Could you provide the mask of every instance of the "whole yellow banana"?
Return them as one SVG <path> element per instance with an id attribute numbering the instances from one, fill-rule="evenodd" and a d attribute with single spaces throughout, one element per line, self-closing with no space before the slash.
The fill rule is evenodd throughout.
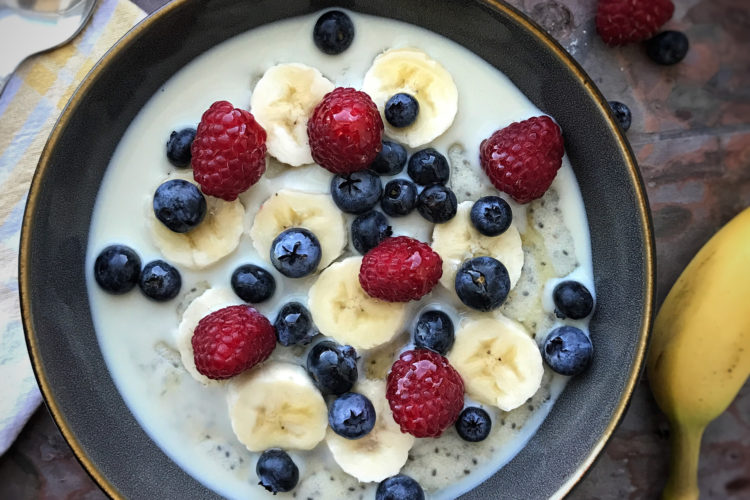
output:
<path id="1" fill-rule="evenodd" d="M 727 408 L 750 374 L 750 208 L 747 208 L 721 229 L 698 253 L 683 272 L 669 293 L 656 318 L 647 365 L 649 384 L 658 404 L 668 417 L 672 428 L 672 453 L 669 479 L 663 493 L 663 499 L 698 499 L 697 470 L 701 438 L 706 425 Z"/>

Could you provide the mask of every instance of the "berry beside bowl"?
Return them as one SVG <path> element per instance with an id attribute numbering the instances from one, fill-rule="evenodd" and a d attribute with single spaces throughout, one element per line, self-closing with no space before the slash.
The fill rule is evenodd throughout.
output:
<path id="1" fill-rule="evenodd" d="M 632 154 L 606 102 L 577 64 L 553 41 L 514 9 L 493 1 L 435 3 L 427 12 L 418 0 L 376 3 L 354 0 L 345 9 L 233 0 L 177 0 L 148 18 L 121 40 L 83 82 L 48 141 L 32 185 L 20 245 L 20 286 L 23 320 L 35 373 L 52 414 L 84 467 L 110 497 L 271 498 L 275 493 L 320 498 L 489 498 L 501 491 L 509 498 L 529 499 L 564 496 L 583 476 L 623 415 L 640 371 L 650 325 L 654 283 L 653 242 L 644 189 Z M 471 95 L 471 71 L 496 82 L 501 95 Z M 128 162 L 119 149 L 140 134 L 134 163 L 139 175 L 117 166 Z M 180 105 L 154 119 L 155 101 L 179 94 Z M 496 112 L 503 99 L 530 112 Z M 213 67 L 222 84 L 207 89 L 205 75 Z M 250 49 L 262 46 L 270 55 L 260 63 Z M 567 229 L 588 224 L 584 241 Z M 164 44 L 165 31 L 180 44 Z M 460 448 L 467 466 L 456 467 Z"/>

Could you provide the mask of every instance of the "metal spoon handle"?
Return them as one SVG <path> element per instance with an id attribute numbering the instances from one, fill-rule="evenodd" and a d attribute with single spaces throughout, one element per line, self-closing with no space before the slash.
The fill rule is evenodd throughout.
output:
<path id="1" fill-rule="evenodd" d="M 21 4 L 20 0 L 0 0 L 0 94 L 4 88 L 11 75 L 22 61 L 31 55 L 55 48 L 67 42 L 81 30 L 92 13 L 97 0 L 57 0 L 53 3 L 30 3 L 26 1 L 23 5 L 31 10 L 18 8 Z"/>

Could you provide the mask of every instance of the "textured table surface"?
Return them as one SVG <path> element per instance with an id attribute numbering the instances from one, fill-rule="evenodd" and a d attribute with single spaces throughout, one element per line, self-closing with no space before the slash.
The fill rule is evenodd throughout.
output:
<path id="1" fill-rule="evenodd" d="M 605 47 L 595 34 L 593 15 L 597 0 L 513 0 L 509 2 L 531 16 L 561 42 L 589 73 L 607 98 L 626 102 L 633 111 L 633 124 L 628 136 L 639 161 L 653 213 L 657 247 L 659 305 L 687 261 L 718 228 L 750 203 L 750 9 L 746 0 L 675 0 L 676 14 L 666 27 L 686 31 L 692 46 L 686 59 L 674 67 L 660 67 L 651 62 L 639 45 L 615 49 Z M 664 482 L 667 468 L 669 431 L 650 394 L 645 378 L 639 385 L 625 419 L 592 470 L 570 496 L 575 499 L 656 498 Z M 9 452 L 0 458 L 0 499 L 100 499 L 103 495 L 78 464 L 44 408 L 38 411 Z M 730 499 L 750 499 L 750 387 L 747 383 L 727 412 L 711 424 L 704 435 L 699 478 L 703 498 Z M 136 0 L 149 13 L 165 0 Z"/>

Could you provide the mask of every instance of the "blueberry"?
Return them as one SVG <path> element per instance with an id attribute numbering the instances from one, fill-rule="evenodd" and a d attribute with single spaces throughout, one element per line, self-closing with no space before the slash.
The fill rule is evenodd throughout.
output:
<path id="1" fill-rule="evenodd" d="M 146 296 L 157 301 L 166 301 L 172 299 L 179 293 L 181 286 L 181 277 L 179 272 L 176 268 L 161 260 L 158 260 L 147 263 L 141 272 L 139 283 L 139 287 Z"/>
<path id="2" fill-rule="evenodd" d="M 348 15 L 341 11 L 333 10 L 325 13 L 317 20 L 313 32 L 313 39 L 316 46 L 323 52 L 330 55 L 336 55 L 341 53 L 347 49 L 351 44 L 354 38 L 355 30 L 353 23 Z"/>
<path id="3" fill-rule="evenodd" d="M 298 278 L 306 276 L 314 272 L 321 260 L 321 246 L 316 236 L 308 230 L 303 228 L 290 228 L 279 234 L 272 242 L 270 253 L 271 262 L 278 271 L 289 278 Z"/>
<path id="4" fill-rule="evenodd" d="M 231 277 L 231 286 L 237 296 L 246 302 L 253 303 L 260 303 L 272 297 L 276 288 L 276 283 L 272 274 L 263 268 L 253 264 L 246 264 L 237 268 L 233 273 Z"/>
<path id="5" fill-rule="evenodd" d="M 381 180 L 377 175 L 366 170 L 352 173 L 345 176 L 335 175 L 331 181 L 331 193 L 333 200 L 342 211 L 353 214 L 361 214 L 373 208 L 380 199 L 383 189 Z"/>
<path id="6" fill-rule="evenodd" d="M 386 214 L 395 217 L 403 216 L 407 215 L 415 208 L 418 194 L 417 187 L 414 183 L 404 179 L 395 179 L 388 182 L 385 186 L 381 202 L 381 207 Z"/>
<path id="7" fill-rule="evenodd" d="M 113 294 L 123 294 L 131 290 L 138 282 L 141 270 L 141 261 L 135 250 L 123 245 L 112 245 L 105 248 L 98 256 L 95 261 L 94 268 L 94 277 L 98 284 L 106 291 Z"/>
<path id="8" fill-rule="evenodd" d="M 277 448 L 264 451 L 260 456 L 256 465 L 256 473 L 259 479 L 259 484 L 274 495 L 279 492 L 286 492 L 290 491 L 297 485 L 299 478 L 299 471 L 297 466 L 288 454 L 284 451 Z"/>
<path id="9" fill-rule="evenodd" d="M 402 474 L 401 474 L 384 479 L 378 486 L 376 493 L 376 500 L 424 500 L 424 493 L 419 483 L 410 477 Z"/>
<path id="10" fill-rule="evenodd" d="M 352 242 L 356 250 L 363 255 L 389 237 L 392 236 L 392 229 L 388 222 L 387 218 L 379 211 L 372 211 L 356 217 L 352 223 L 351 229 L 352 235 Z"/>
<path id="11" fill-rule="evenodd" d="M 407 151 L 403 146 L 397 143 L 389 141 L 383 141 L 381 150 L 378 154 L 373 162 L 368 168 L 379 175 L 388 176 L 396 175 L 402 171 L 407 161 Z"/>
<path id="12" fill-rule="evenodd" d="M 689 49 L 689 41 L 687 37 L 684 33 L 677 31 L 665 31 L 646 41 L 646 50 L 649 57 L 655 62 L 662 65 L 672 65 L 678 63 L 684 59 Z"/>
<path id="13" fill-rule="evenodd" d="M 454 326 L 449 316 L 444 312 L 437 310 L 430 310 L 421 314 L 416 324 L 414 332 L 414 342 L 416 347 L 422 347 L 430 349 L 444 355 L 449 351 L 454 342 Z"/>
<path id="14" fill-rule="evenodd" d="M 398 128 L 402 128 L 413 124 L 417 117 L 419 110 L 419 104 L 415 97 L 409 94 L 403 93 L 397 93 L 386 102 L 384 114 L 386 119 L 391 126 Z"/>
<path id="15" fill-rule="evenodd" d="M 196 134 L 196 129 L 192 128 L 186 128 L 179 131 L 172 131 L 166 145 L 166 151 L 167 157 L 171 164 L 177 167 L 185 167 L 189 166 L 192 158 L 191 147 Z"/>
<path id="16" fill-rule="evenodd" d="M 316 344 L 310 351 L 307 358 L 307 370 L 317 386 L 323 393 L 336 395 L 348 392 L 353 386 L 357 379 L 357 354 L 354 348 L 347 345 L 343 346 L 331 341 L 323 341 Z"/>
<path id="17" fill-rule="evenodd" d="M 427 148 L 414 153 L 409 160 L 407 168 L 408 175 L 418 184 L 426 186 L 432 184 L 445 184 L 449 178 L 450 172 L 450 168 L 447 160 L 444 155 L 432 148 Z"/>
<path id="18" fill-rule="evenodd" d="M 507 269 L 501 262 L 493 258 L 484 256 L 471 259 L 464 262 L 457 272 L 455 280 L 455 287 L 458 297 L 466 306 L 482 311 L 490 311 L 500 306 L 506 299 L 510 289 L 510 281 Z"/>
<path id="19" fill-rule="evenodd" d="M 342 395 L 335 399 L 329 408 L 328 419 L 331 429 L 337 434 L 348 439 L 359 439 L 365 436 L 373 429 L 376 419 L 376 413 L 373 405 L 369 399 L 361 394 L 349 392 Z"/>
<path id="20" fill-rule="evenodd" d="M 623 131 L 626 131 L 630 128 L 632 120 L 632 115 L 630 110 L 627 105 L 618 101 L 608 101 L 609 105 L 616 119 Z"/>
<path id="21" fill-rule="evenodd" d="M 477 442 L 482 441 L 487 438 L 490 432 L 492 423 L 489 415 L 484 409 L 477 407 L 466 407 L 460 414 L 456 423 L 456 430 L 460 437 L 466 441 L 473 442 Z"/>
<path id="22" fill-rule="evenodd" d="M 470 212 L 470 219 L 475 228 L 482 234 L 488 236 L 496 236 L 505 232 L 511 224 L 512 220 L 512 212 L 511 208 L 507 202 L 498 196 L 487 196 L 481 198 L 474 203 Z"/>
<path id="23" fill-rule="evenodd" d="M 313 322 L 311 314 L 306 307 L 297 302 L 290 302 L 283 305 L 279 311 L 274 322 L 277 338 L 280 344 L 287 346 L 298 344 L 307 344 L 318 332 Z"/>
<path id="24" fill-rule="evenodd" d="M 153 197 L 153 208 L 157 219 L 173 232 L 185 233 L 197 227 L 205 217 L 207 207 L 205 198 L 196 185 L 185 180 L 179 179 L 174 179 L 165 182 L 158 187 Z"/>
<path id="25" fill-rule="evenodd" d="M 560 374 L 569 376 L 576 375 L 584 371 L 590 364 L 593 353 L 593 347 L 590 339 L 583 331 L 575 327 L 565 325 L 557 328 L 550 332 L 544 342 L 542 349 L 542 356 L 551 369 Z"/>
<path id="26" fill-rule="evenodd" d="M 593 297 L 587 288 L 582 284 L 578 282 L 569 280 L 559 283 L 553 290 L 553 299 L 555 306 L 555 315 L 560 318 L 582 319 L 588 316 L 592 312 L 594 305 Z"/>
<path id="27" fill-rule="evenodd" d="M 417 202 L 417 210 L 425 219 L 431 222 L 438 223 L 446 222 L 454 217 L 457 211 L 457 199 L 452 190 L 442 185 L 436 184 L 426 188 L 419 194 Z"/>

